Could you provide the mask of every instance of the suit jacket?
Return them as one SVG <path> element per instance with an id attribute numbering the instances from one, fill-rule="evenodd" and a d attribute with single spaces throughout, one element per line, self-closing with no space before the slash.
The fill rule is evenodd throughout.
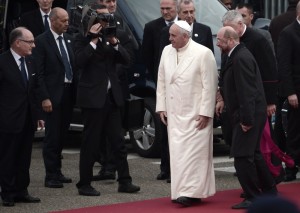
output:
<path id="1" fill-rule="evenodd" d="M 210 49 L 214 54 L 214 49 L 213 45 L 212 34 L 210 27 L 200 23 L 195 22 L 193 23 L 192 40 L 200 44 L 205 46 Z M 170 44 L 169 37 L 169 32 L 170 26 L 166 26 L 168 27 L 163 28 L 161 33 L 160 42 L 160 57 L 164 47 Z"/>
<path id="2" fill-rule="evenodd" d="M 277 52 L 279 72 L 280 79 L 279 96 L 286 97 L 293 94 L 300 93 L 300 27 L 299 23 L 295 20 L 292 24 L 288 25 L 279 35 Z"/>
<path id="3" fill-rule="evenodd" d="M 84 38 L 82 34 L 78 34 L 75 40 L 75 54 L 76 62 L 80 70 L 78 87 L 77 96 L 77 102 L 78 106 L 85 108 L 101 108 L 104 106 L 107 95 L 108 83 L 108 79 L 110 80 L 112 93 L 117 106 L 122 106 L 124 101 L 117 73 L 116 66 L 117 63 L 125 64 L 129 64 L 130 57 L 128 53 L 125 49 L 120 43 L 118 46 L 118 51 L 114 49 L 111 45 L 108 45 L 104 42 L 98 42 L 95 50 L 90 44 L 91 38 L 88 36 Z"/>
<path id="4" fill-rule="evenodd" d="M 167 26 L 164 19 L 161 16 L 160 18 L 153 20 L 146 24 L 145 25 L 143 37 L 142 48 L 142 52 L 146 67 L 148 71 L 153 78 L 153 79 L 156 84 L 159 63 L 160 57 L 159 51 L 161 30 L 165 27 Z"/>
<path id="5" fill-rule="evenodd" d="M 263 90 L 263 86 L 260 73 L 259 68 L 254 58 L 248 49 L 243 44 L 239 44 L 233 51 L 220 77 L 220 81 L 223 82 L 221 89 L 228 113 L 230 116 L 233 129 L 233 137 L 231 151 L 231 155 L 235 157 L 242 156 L 252 156 L 257 145 L 260 140 L 261 135 L 266 119 L 266 107 L 267 107 Z M 249 126 L 253 126 L 249 132 L 243 133 L 239 123 Z"/>
<path id="6" fill-rule="evenodd" d="M 0 55 L 0 132 L 11 133 L 16 133 L 21 132 L 24 126 L 26 117 L 30 111 L 30 116 L 32 117 L 33 125 L 36 125 L 38 111 L 37 110 L 36 93 L 37 81 L 36 69 L 35 64 L 31 57 L 26 57 L 26 63 L 28 74 L 28 81 L 27 88 L 25 87 L 21 73 L 21 72 L 10 50 Z"/>
<path id="7" fill-rule="evenodd" d="M 247 27 L 245 32 L 240 39 L 241 42 L 244 43 L 247 48 L 253 55 L 258 65 L 261 75 L 263 83 L 266 99 L 268 104 L 276 104 L 277 100 L 278 84 L 278 79 L 277 64 L 275 56 L 273 53 L 272 49 L 267 40 L 263 35 L 256 31 L 248 27 Z"/>
<path id="8" fill-rule="evenodd" d="M 41 34 L 45 31 L 43 20 L 43 18 L 41 14 L 40 9 L 36 9 L 23 14 L 20 18 L 20 26 L 24 26 L 25 27 L 31 31 L 34 37 L 36 37 Z"/>
<path id="9" fill-rule="evenodd" d="M 41 102 L 46 99 L 50 99 L 54 107 L 61 104 L 64 88 L 65 76 L 65 70 L 64 66 L 60 52 L 53 35 L 51 31 L 48 30 L 36 38 L 35 41 L 36 46 L 33 50 L 33 55 L 37 62 L 38 73 L 39 91 L 39 98 Z M 75 103 L 75 91 L 77 80 L 77 71 L 75 65 L 73 47 L 73 40 L 71 36 L 65 33 L 63 35 L 67 49 L 70 63 L 72 68 L 73 73 L 73 77 L 72 81 L 73 85 L 73 100 Z"/>

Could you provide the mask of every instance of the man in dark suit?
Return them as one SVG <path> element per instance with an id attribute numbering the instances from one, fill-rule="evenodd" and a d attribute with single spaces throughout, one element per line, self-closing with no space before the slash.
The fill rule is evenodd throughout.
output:
<path id="1" fill-rule="evenodd" d="M 289 4 L 289 5 L 286 12 L 280 15 L 279 15 L 272 19 L 269 27 L 269 31 L 271 34 L 275 49 L 275 52 L 277 52 L 277 44 L 279 33 L 288 25 L 295 21 L 296 15 L 296 6 L 298 1 L 299 3 L 299 0 L 288 0 Z M 282 116 L 281 112 L 283 105 L 283 104 L 286 99 L 286 97 L 280 97 L 279 94 L 278 101 L 276 108 L 277 108 L 275 115 L 275 121 L 274 130 L 275 136 L 277 140 L 277 143 L 281 150 L 286 151 L 286 137 L 284 129 L 282 123 Z"/>
<path id="2" fill-rule="evenodd" d="M 231 150 L 230 154 L 234 159 L 234 164 L 237 174 L 238 179 L 246 195 L 246 199 L 242 202 L 233 206 L 232 209 L 244 209 L 249 207 L 254 199 L 262 194 L 268 194 L 277 195 L 276 184 L 264 160 L 260 151 L 260 141 L 266 120 L 267 115 L 266 110 L 267 105 L 262 81 L 260 71 L 255 59 L 243 43 L 239 44 L 239 35 L 232 27 L 227 26 L 220 29 L 217 35 L 217 45 L 224 53 L 228 54 L 228 59 L 226 64 L 220 75 L 220 79 L 221 93 L 225 101 L 227 111 L 230 117 L 233 132 Z M 217 116 L 222 112 L 219 103 L 222 103 L 222 99 L 218 98 L 218 103 L 216 107 Z"/>
<path id="3" fill-rule="evenodd" d="M 162 17 L 149 22 L 150 23 L 145 24 L 142 47 L 142 52 L 146 67 L 152 78 L 155 84 L 157 83 L 157 77 L 158 69 L 160 58 L 159 47 L 160 49 L 160 40 L 161 30 L 165 27 L 172 24 L 175 21 L 177 21 L 177 0 L 160 0 L 160 8 Z M 161 141 L 161 163 L 160 168 L 161 172 L 158 174 L 157 179 L 160 180 L 170 179 L 170 170 L 168 141 L 167 130 L 165 125 L 161 121 L 162 136 Z"/>
<path id="4" fill-rule="evenodd" d="M 25 28 L 20 27 L 13 30 L 10 34 L 9 42 L 11 49 L 0 55 L 0 97 L 1 101 L 0 108 L 0 182 L 2 202 L 3 206 L 14 206 L 15 202 L 26 202 L 31 203 L 36 202 L 40 202 L 39 198 L 32 197 L 27 191 L 30 181 L 29 168 L 30 168 L 32 145 L 34 135 L 37 125 L 37 106 L 35 92 L 37 86 L 36 77 L 36 67 L 34 62 L 30 56 L 34 47 L 34 38 L 31 32 Z"/>
<path id="5" fill-rule="evenodd" d="M 33 33 L 34 37 L 36 37 L 44 32 L 49 29 L 50 22 L 49 21 L 49 15 L 51 10 L 52 4 L 54 0 L 37 0 L 38 4 L 39 4 L 39 8 L 35 10 L 33 10 L 23 14 L 20 18 L 20 26 L 23 26 L 27 28 Z"/>
<path id="6" fill-rule="evenodd" d="M 141 188 L 132 184 L 132 179 L 129 173 L 129 168 L 127 160 L 127 154 L 124 141 L 121 138 L 122 127 L 120 107 L 123 105 L 124 100 L 118 78 L 116 67 L 117 63 L 125 64 L 129 63 L 130 58 L 128 53 L 118 40 L 115 35 L 104 35 L 105 29 L 108 25 L 109 19 L 103 18 L 93 25 L 88 31 L 87 37 L 80 34 L 76 37 L 75 46 L 75 57 L 80 71 L 77 95 L 77 104 L 81 107 L 84 127 L 83 134 L 83 139 L 80 151 L 80 161 L 79 165 L 80 173 L 80 180 L 76 185 L 80 195 L 91 196 L 99 196 L 100 192 L 95 189 L 91 186 L 93 171 L 93 166 L 98 149 L 104 134 L 106 135 L 109 143 L 111 143 L 112 152 L 117 168 L 119 185 L 118 190 L 120 192 L 131 193 L 139 191 Z M 107 9 L 104 5 L 96 5 L 94 8 L 98 14 L 103 14 L 105 17 L 110 15 Z"/>
<path id="7" fill-rule="evenodd" d="M 63 187 L 63 183 L 72 183 L 71 179 L 64 176 L 61 171 L 61 154 L 64 137 L 69 127 L 76 93 L 76 71 L 74 63 L 74 55 L 72 47 L 72 37 L 65 33 L 68 27 L 68 14 L 63 8 L 55 8 L 51 10 L 50 16 L 51 28 L 36 38 L 36 47 L 33 53 L 37 60 L 38 68 L 38 74 L 40 89 L 40 103 L 43 109 L 45 116 L 45 136 L 43 146 L 43 157 L 46 171 L 45 184 L 46 187 L 55 188 L 59 188 Z"/>
<path id="8" fill-rule="evenodd" d="M 117 30 L 116 33 L 121 45 L 126 49 L 130 56 L 130 63 L 127 65 L 117 64 L 117 71 L 120 82 L 122 88 L 123 98 L 126 99 L 130 98 L 130 93 L 128 84 L 128 78 L 127 74 L 130 70 L 130 68 L 133 63 L 135 57 L 134 53 L 134 49 L 138 49 L 138 45 L 128 26 L 121 17 L 116 14 L 117 4 L 117 0 L 98 0 L 95 4 L 101 4 L 106 6 L 109 12 L 113 17 L 111 24 L 116 26 Z M 114 157 L 111 152 L 111 143 L 105 139 L 100 141 L 104 144 L 100 144 L 100 149 L 99 153 L 101 153 L 99 157 L 99 161 L 101 164 L 101 169 L 97 175 L 93 176 L 93 180 L 98 180 L 115 179 L 116 175 L 115 176 L 116 166 L 114 163 Z M 121 110 L 123 116 L 124 112 L 123 107 Z M 106 139 L 106 134 L 102 136 Z"/>
<path id="9" fill-rule="evenodd" d="M 265 96 L 267 103 L 267 109 L 266 107 L 268 118 L 269 118 L 275 113 L 276 109 L 277 98 L 278 78 L 277 72 L 276 59 L 272 49 L 267 40 L 263 35 L 256 31 L 251 28 L 247 27 L 244 23 L 243 17 L 239 12 L 234 10 L 230 10 L 222 17 L 223 26 L 230 26 L 234 28 L 238 34 L 240 38 L 240 42 L 245 44 L 245 45 L 254 57 L 259 67 L 263 83 L 264 90 Z M 228 136 L 232 134 L 229 127 L 227 131 Z M 231 125 L 226 123 L 227 127 Z M 223 115 L 227 118 L 227 114 Z"/>
<path id="10" fill-rule="evenodd" d="M 286 149 L 287 153 L 291 155 L 295 161 L 296 166 L 293 168 L 285 168 L 286 172 L 285 181 L 291 181 L 296 179 L 296 175 L 298 171 L 298 167 L 296 167 L 300 165 L 300 127 L 299 123 L 300 117 L 300 110 L 299 106 L 300 94 L 300 30 L 300 2 L 298 2 L 296 9 L 296 13 L 297 15 L 296 20 L 285 28 L 283 30 L 279 35 L 277 46 L 277 52 L 279 72 L 280 79 L 279 96 L 286 98 L 289 104 L 287 117 L 288 121 L 287 132 Z"/>

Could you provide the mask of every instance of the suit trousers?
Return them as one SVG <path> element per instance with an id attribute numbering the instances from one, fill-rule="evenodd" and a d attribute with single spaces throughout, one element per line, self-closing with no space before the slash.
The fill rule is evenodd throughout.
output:
<path id="1" fill-rule="evenodd" d="M 247 198 L 251 200 L 262 194 L 275 195 L 277 194 L 276 184 L 274 179 L 269 170 L 258 147 L 255 151 L 254 156 L 236 157 L 234 159 L 234 164 L 237 174 L 238 179 L 241 185 L 241 186 L 245 193 Z"/>
<path id="2" fill-rule="evenodd" d="M 93 173 L 93 166 L 96 158 L 99 154 L 99 145 L 101 144 L 101 140 L 104 140 L 103 134 L 107 135 L 107 142 L 111 144 L 111 153 L 115 162 L 114 162 L 117 168 L 118 176 L 118 180 L 120 184 L 124 183 L 128 183 L 132 181 L 132 180 L 129 174 L 129 168 L 127 160 L 127 153 L 124 140 L 122 135 L 122 128 L 121 115 L 120 108 L 115 104 L 111 93 L 107 93 L 106 97 L 105 105 L 101 108 L 82 108 L 82 114 L 84 127 L 83 134 L 83 139 L 80 151 L 80 161 L 79 165 L 80 173 L 80 181 L 77 183 L 77 187 L 80 187 L 84 185 L 90 185 L 92 179 Z M 105 147 L 100 147 L 101 148 L 107 148 Z"/>
<path id="3" fill-rule="evenodd" d="M 21 132 L 17 133 L 8 133 L 0 132 L 0 177 L 1 195 L 3 199 L 8 198 L 12 199 L 16 196 L 23 196 L 28 194 L 27 187 L 29 186 L 30 180 L 29 170 L 31 161 L 32 144 L 34 136 L 34 125 L 32 120 L 31 115 L 28 110 L 25 123 L 23 128 Z"/>
<path id="4" fill-rule="evenodd" d="M 300 126 L 299 122 L 300 118 L 300 108 L 293 108 L 290 106 L 289 105 L 288 112 L 288 117 L 287 115 L 288 123 L 287 130 L 286 149 L 287 153 L 290 154 L 295 161 L 295 164 L 299 166 L 300 164 Z M 298 100 L 300 100 L 300 93 L 297 93 Z"/>
<path id="5" fill-rule="evenodd" d="M 169 175 L 170 175 L 170 157 L 169 150 L 168 137 L 167 126 L 161 122 L 160 123 L 162 132 L 161 145 L 161 163 L 160 168 L 161 172 L 166 174 Z"/>
<path id="6" fill-rule="evenodd" d="M 72 115 L 73 110 L 72 93 L 72 84 L 65 84 L 64 90 L 61 103 L 57 106 L 53 106 L 52 112 L 46 113 L 45 120 L 45 137 L 43 143 L 43 155 L 44 163 L 46 171 L 46 180 L 57 180 L 61 174 L 61 154 L 63 146 L 63 142 L 69 127 Z"/>

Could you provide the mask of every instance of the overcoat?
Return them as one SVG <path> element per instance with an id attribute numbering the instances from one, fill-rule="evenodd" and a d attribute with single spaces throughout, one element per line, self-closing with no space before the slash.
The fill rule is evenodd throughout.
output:
<path id="1" fill-rule="evenodd" d="M 200 131 L 196 129 L 196 116 L 201 115 L 213 118 L 214 114 L 215 98 L 217 87 L 217 68 L 215 59 L 211 50 L 195 42 L 190 39 L 189 43 L 179 51 L 184 51 L 179 63 L 177 63 L 177 50 L 170 45 L 166 46 L 162 54 L 158 74 L 157 99 L 156 112 L 166 111 L 168 115 L 168 132 L 170 152 L 171 178 L 171 198 L 176 199 L 181 196 L 200 198 L 204 198 L 215 194 L 215 181 L 213 163 L 213 120 L 210 119 L 208 126 Z"/>

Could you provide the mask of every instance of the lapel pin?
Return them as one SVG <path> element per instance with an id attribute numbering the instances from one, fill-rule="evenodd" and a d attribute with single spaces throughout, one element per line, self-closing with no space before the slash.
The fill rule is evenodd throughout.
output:
<path id="1" fill-rule="evenodd" d="M 69 40 L 66 41 L 69 43 L 71 43 L 71 41 Z"/>
<path id="2" fill-rule="evenodd" d="M 198 37 L 198 34 L 194 34 L 195 37 Z"/>
<path id="3" fill-rule="evenodd" d="M 120 25 L 120 22 L 117 21 L 117 24 Z"/>

